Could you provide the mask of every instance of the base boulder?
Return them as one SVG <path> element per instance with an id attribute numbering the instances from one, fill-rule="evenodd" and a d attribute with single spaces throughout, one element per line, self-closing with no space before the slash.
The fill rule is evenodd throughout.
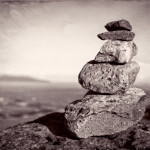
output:
<path id="1" fill-rule="evenodd" d="M 110 135 L 127 129 L 134 124 L 135 124 L 142 119 L 144 115 L 146 102 L 145 101 L 144 96 L 145 98 L 145 93 L 141 89 L 135 88 L 130 88 L 129 91 L 124 94 L 120 95 L 108 95 L 92 94 L 86 95 L 83 99 L 75 101 L 67 106 L 66 109 L 65 113 L 66 123 L 69 130 L 76 136 L 80 138 L 86 138 L 91 136 L 95 136 Z"/>

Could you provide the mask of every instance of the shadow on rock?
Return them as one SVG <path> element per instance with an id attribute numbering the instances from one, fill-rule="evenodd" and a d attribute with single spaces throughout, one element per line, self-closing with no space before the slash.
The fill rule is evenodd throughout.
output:
<path id="1" fill-rule="evenodd" d="M 64 113 L 54 112 L 55 113 L 48 114 L 35 120 L 31 122 L 28 123 L 37 123 L 47 126 L 48 128 L 54 135 L 59 136 L 65 137 L 73 139 L 74 139 L 76 138 L 72 135 L 71 134 L 67 129 L 64 122 Z"/>
<path id="2" fill-rule="evenodd" d="M 150 120 L 150 106 L 149 104 L 146 108 L 145 115 L 143 119 L 148 120 Z"/>

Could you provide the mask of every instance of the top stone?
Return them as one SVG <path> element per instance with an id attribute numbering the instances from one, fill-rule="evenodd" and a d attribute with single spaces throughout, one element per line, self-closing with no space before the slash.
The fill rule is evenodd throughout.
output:
<path id="1" fill-rule="evenodd" d="M 123 30 L 131 31 L 132 30 L 132 26 L 130 24 L 127 20 L 122 19 L 122 20 L 115 21 L 107 23 L 105 26 L 105 28 L 109 31 Z"/>

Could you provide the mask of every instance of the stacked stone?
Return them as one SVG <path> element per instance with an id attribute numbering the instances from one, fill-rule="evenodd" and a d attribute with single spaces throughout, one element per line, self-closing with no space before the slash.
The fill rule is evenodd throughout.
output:
<path id="1" fill-rule="evenodd" d="M 66 123 L 68 128 L 76 137 L 81 138 L 86 138 L 90 136 L 95 136 L 110 135 L 127 129 L 134 124 L 138 122 L 143 118 L 146 104 L 145 99 L 145 92 L 138 88 L 132 88 L 132 86 L 140 69 L 139 65 L 134 61 L 130 60 L 137 54 L 137 47 L 133 40 L 135 35 L 132 31 L 131 33 L 132 27 L 127 20 L 121 20 L 107 23 L 104 27 L 109 31 L 104 33 L 98 34 L 98 37 L 103 40 L 108 40 L 101 48 L 94 60 L 88 62 L 82 69 L 79 75 L 79 82 L 83 88 L 90 90 L 82 99 L 74 101 L 66 107 L 65 111 L 65 115 Z"/>

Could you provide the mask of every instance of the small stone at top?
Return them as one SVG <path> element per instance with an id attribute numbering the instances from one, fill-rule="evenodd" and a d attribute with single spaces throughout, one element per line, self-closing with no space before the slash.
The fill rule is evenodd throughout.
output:
<path id="1" fill-rule="evenodd" d="M 107 23 L 105 26 L 105 28 L 109 31 L 123 30 L 131 31 L 132 30 L 132 26 L 130 24 L 127 20 L 122 19 L 122 20 L 115 21 Z"/>

